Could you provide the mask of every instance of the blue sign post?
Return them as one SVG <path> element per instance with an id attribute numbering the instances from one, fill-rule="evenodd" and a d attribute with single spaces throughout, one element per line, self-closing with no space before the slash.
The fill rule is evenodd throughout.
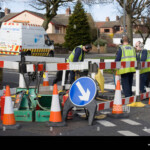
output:
<path id="1" fill-rule="evenodd" d="M 72 84 L 72 85 L 70 89 L 69 96 L 71 102 L 76 106 L 85 106 L 91 102 L 95 97 L 97 92 L 97 88 L 96 84 L 94 80 L 88 77 L 82 77 L 78 79 Z"/>

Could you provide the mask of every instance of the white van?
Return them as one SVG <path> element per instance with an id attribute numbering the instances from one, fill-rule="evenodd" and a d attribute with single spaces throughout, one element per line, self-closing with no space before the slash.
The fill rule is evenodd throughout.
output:
<path id="1" fill-rule="evenodd" d="M 22 51 L 23 52 L 27 55 L 38 56 L 54 56 L 54 42 L 50 40 L 48 36 L 43 27 L 36 25 L 24 23 L 17 23 L 3 22 L 0 31 L 0 54 L 11 55 L 20 55 Z"/>

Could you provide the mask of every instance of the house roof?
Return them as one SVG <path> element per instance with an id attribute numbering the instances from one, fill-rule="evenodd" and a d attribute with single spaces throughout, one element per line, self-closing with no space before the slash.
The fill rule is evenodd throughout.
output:
<path id="1" fill-rule="evenodd" d="M 121 25 L 120 21 L 107 21 L 109 22 L 105 22 L 101 27 L 102 28 L 111 28 L 115 26 L 120 26 Z"/>
<path id="2" fill-rule="evenodd" d="M 11 13 L 7 15 L 6 15 L 0 19 L 0 22 L 4 22 L 12 18 L 18 14 L 19 13 Z"/>
<path id="3" fill-rule="evenodd" d="M 103 24 L 105 24 L 104 20 L 103 22 L 95 22 L 96 27 L 100 28 Z"/>
<path id="4" fill-rule="evenodd" d="M 25 10 L 19 13 L 11 13 L 7 15 L 0 19 L 0 22 L 5 22 L 21 14 L 25 12 L 27 12 L 38 17 L 42 19 L 44 19 L 44 14 L 39 13 L 27 10 Z M 66 26 L 68 24 L 69 16 L 68 16 L 64 14 L 59 14 L 55 16 L 51 21 L 51 23 L 54 23 L 56 25 L 62 25 Z"/>

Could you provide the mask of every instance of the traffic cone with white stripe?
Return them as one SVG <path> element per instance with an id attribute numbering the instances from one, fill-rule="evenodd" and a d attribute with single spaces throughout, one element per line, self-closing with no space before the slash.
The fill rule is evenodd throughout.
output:
<path id="1" fill-rule="evenodd" d="M 48 71 L 46 71 L 45 73 L 44 71 L 43 80 L 43 86 L 49 86 Z"/>
<path id="2" fill-rule="evenodd" d="M 120 76 L 117 74 L 117 70 L 116 72 L 115 79 L 115 83 L 117 86 L 117 81 L 120 80 Z"/>
<path id="3" fill-rule="evenodd" d="M 0 128 L 2 129 L 6 128 L 4 129 L 16 129 L 20 128 L 20 125 L 18 124 L 16 124 L 14 113 L 13 107 L 12 100 L 10 92 L 10 88 L 7 84 L 6 88 L 5 99 L 4 111 L 2 125 Z"/>
<path id="4" fill-rule="evenodd" d="M 117 83 L 115 93 L 114 102 L 113 103 L 112 114 L 107 115 L 114 118 L 121 118 L 128 117 L 128 114 L 124 113 L 123 110 L 122 104 L 121 91 L 120 84 L 120 80 L 117 80 Z"/>
<path id="5" fill-rule="evenodd" d="M 57 85 L 58 84 L 54 84 L 53 91 L 53 93 L 51 105 L 50 115 L 49 122 L 46 124 L 49 126 L 64 126 L 66 125 L 65 121 L 62 120 L 62 117 L 60 104 L 58 92 Z"/>

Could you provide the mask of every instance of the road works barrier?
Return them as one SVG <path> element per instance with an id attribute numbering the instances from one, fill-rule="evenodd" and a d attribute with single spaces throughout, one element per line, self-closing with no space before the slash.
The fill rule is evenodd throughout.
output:
<path id="1" fill-rule="evenodd" d="M 139 72 L 141 68 L 143 68 L 150 67 L 150 62 L 138 62 L 134 61 L 128 62 L 114 62 L 114 60 L 109 60 L 91 59 L 87 59 L 83 62 L 75 62 L 65 63 L 64 59 L 60 60 L 63 62 L 54 62 L 42 61 L 45 63 L 40 62 L 39 60 L 35 59 L 35 63 L 31 61 L 29 62 L 26 61 L 26 57 L 24 58 L 22 58 L 20 62 L 16 62 L 6 61 L 7 60 L 0 61 L 0 68 L 10 69 L 14 69 L 19 71 L 19 72 L 22 76 L 22 81 L 23 79 L 23 74 L 26 73 L 33 72 L 38 71 L 36 72 L 47 71 L 49 72 L 54 71 L 63 71 L 63 75 L 62 80 L 63 81 L 62 85 L 65 86 L 65 90 L 66 89 L 65 81 L 64 77 L 67 70 L 78 70 L 82 71 L 85 70 L 89 70 L 89 74 L 94 81 L 95 79 L 96 71 L 94 67 L 90 67 L 93 66 L 95 65 L 93 64 L 97 64 L 98 68 L 103 72 L 103 70 L 108 69 L 117 69 L 124 68 L 135 67 L 136 69 L 136 87 L 135 85 L 136 92 L 135 96 L 127 97 L 129 98 L 124 98 L 121 100 L 123 105 L 142 100 L 150 97 L 150 92 L 147 92 L 143 94 L 140 94 L 139 89 L 139 79 L 140 74 Z M 95 106 L 94 102 L 93 105 L 95 107 L 96 111 L 100 111 L 106 109 L 112 108 L 113 104 L 113 101 L 110 101 L 106 102 L 97 102 Z M 92 118 L 91 117 L 89 123 L 91 126 L 92 122 Z M 25 87 L 26 84 L 22 84 L 22 87 L 26 88 Z M 43 87 L 46 89 L 47 89 L 47 87 Z M 94 110 L 92 110 L 93 112 L 91 113 L 94 113 Z M 37 60 L 38 62 L 38 63 L 36 62 Z M 42 60 L 44 59 L 43 57 Z M 57 60 L 59 59 L 58 57 Z"/>

